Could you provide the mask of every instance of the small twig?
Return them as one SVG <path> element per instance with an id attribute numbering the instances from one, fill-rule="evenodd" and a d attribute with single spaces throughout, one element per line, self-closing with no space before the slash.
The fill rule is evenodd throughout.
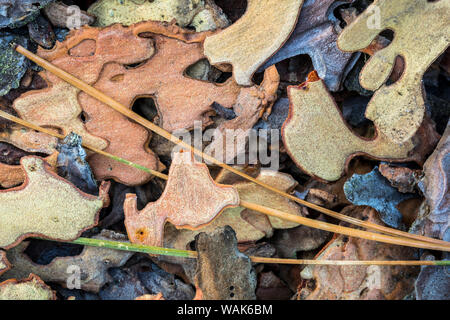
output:
<path id="1" fill-rule="evenodd" d="M 409 238 L 412 243 L 420 243 L 420 246 L 410 245 L 421 248 L 432 247 L 427 245 L 422 245 L 428 243 L 435 244 L 434 250 L 439 250 L 450 251 L 450 244 L 441 240 L 421 236 L 359 220 L 333 211 L 305 201 L 256 179 L 208 155 L 184 142 L 167 131 L 161 128 L 150 121 L 140 116 L 120 103 L 90 85 L 31 52 L 19 45 L 16 47 L 16 51 L 22 54 L 37 64 L 70 84 L 109 106 L 118 112 L 135 121 L 150 130 L 172 142 L 190 151 L 206 160 L 211 162 L 262 187 L 307 207 L 318 211 L 343 221 L 351 223 L 358 226 L 396 236 L 405 244 Z M 292 221 L 285 213 L 278 211 L 278 216 L 282 219 Z M 377 234 L 373 234 L 373 240 L 375 240 Z"/>

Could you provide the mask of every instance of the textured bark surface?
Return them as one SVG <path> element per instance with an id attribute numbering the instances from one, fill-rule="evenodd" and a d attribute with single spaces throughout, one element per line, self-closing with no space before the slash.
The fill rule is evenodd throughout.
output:
<path id="1" fill-rule="evenodd" d="M 24 182 L 26 178 L 26 174 L 21 165 L 11 165 L 0 163 L 0 186 L 4 188 L 11 188 L 20 185 Z M 58 154 L 58 152 L 54 152 L 53 154 L 49 156 L 44 159 L 50 166 L 52 171 L 56 171 L 56 165 Z"/>
<path id="2" fill-rule="evenodd" d="M 297 87 L 289 87 L 288 91 L 291 105 L 289 115 L 282 129 L 283 140 L 288 153 L 297 165 L 309 174 L 324 180 L 337 181 L 345 172 L 351 159 L 358 155 L 366 155 L 372 158 L 395 161 L 421 160 L 428 151 L 423 149 L 430 149 L 434 146 L 431 142 L 434 138 L 425 128 L 414 138 L 403 143 L 397 143 L 390 140 L 380 131 L 376 130 L 376 137 L 372 139 L 361 138 L 352 131 L 343 119 L 342 115 L 335 102 L 328 92 L 322 80 L 318 79 L 316 74 L 311 73 L 308 81 Z M 420 152 L 410 153 L 415 149 Z"/>
<path id="3" fill-rule="evenodd" d="M 14 101 L 14 108 L 22 118 L 41 126 L 58 128 L 66 135 L 73 131 L 81 136 L 84 143 L 156 170 L 159 169 L 158 159 L 145 145 L 149 138 L 147 130 L 132 122 L 108 107 L 103 108 L 101 113 L 90 112 L 83 109 L 79 99 L 80 91 L 48 72 L 43 70 L 40 74 L 47 82 L 47 88 L 27 92 Z M 132 30 L 118 25 L 107 29 L 99 29 L 87 27 L 72 31 L 64 42 L 58 44 L 51 50 L 39 50 L 37 54 L 50 62 L 90 84 L 94 84 L 97 80 L 104 65 L 113 62 L 127 65 L 141 62 L 151 57 L 154 53 L 154 46 L 150 40 L 138 37 Z M 130 185 L 140 184 L 150 179 L 150 175 L 117 163 L 110 165 L 110 161 L 105 161 L 92 162 L 93 170 L 99 181 L 109 176 Z M 102 120 L 103 127 L 97 130 L 91 128 L 93 123 L 98 123 L 98 117 Z M 85 123 L 81 119 L 81 115 L 84 110 Z M 118 143 L 121 148 L 114 148 Z M 123 145 L 126 138 L 126 146 Z"/>
<path id="4" fill-rule="evenodd" d="M 218 228 L 228 226 L 232 227 L 239 243 L 254 242 L 266 237 L 271 237 L 276 229 L 286 229 L 295 227 L 297 224 L 274 217 L 266 216 L 239 206 L 234 208 L 227 208 L 210 224 L 196 230 L 178 230 L 168 223 L 165 229 L 165 246 L 172 247 L 179 249 L 187 249 L 189 243 L 195 239 L 195 236 L 201 232 L 212 232 Z M 231 184 L 238 191 L 240 199 L 251 202 L 260 204 L 292 214 L 302 216 L 301 207 L 289 200 L 252 183 L 245 181 L 240 181 Z M 293 190 L 297 183 L 290 175 L 267 169 L 261 169 L 256 179 L 289 193 Z M 216 182 L 226 184 L 230 184 L 230 179 L 235 178 L 234 174 L 224 171 L 216 178 Z"/>
<path id="5" fill-rule="evenodd" d="M 425 209 L 425 213 L 416 223 L 415 229 L 422 235 L 443 239 L 449 231 L 450 219 L 450 197 L 449 192 L 450 176 L 450 125 L 447 125 L 447 128 L 442 137 L 437 147 L 430 157 L 426 161 L 424 167 L 424 178 L 419 182 L 419 186 L 423 193 L 426 199 L 427 208 Z"/>
<path id="6" fill-rule="evenodd" d="M 280 50 L 269 59 L 259 70 L 263 70 L 272 65 L 286 59 L 302 54 L 307 54 L 311 58 L 314 68 L 325 83 L 330 91 L 339 91 L 346 75 L 346 70 L 354 64 L 353 53 L 344 52 L 338 49 L 336 42 L 338 35 L 336 22 L 329 18 L 334 15 L 330 13 L 336 5 L 336 0 L 306 0 L 303 5 L 301 11 L 297 24 L 292 34 Z M 342 1 L 337 4 L 343 5 Z"/>
<path id="7" fill-rule="evenodd" d="M 363 87 L 369 90 L 376 91 L 366 110 L 366 117 L 374 122 L 381 133 L 392 142 L 401 143 L 405 142 L 415 135 L 421 124 L 424 116 L 425 106 L 421 83 L 424 73 L 437 58 L 446 50 L 450 43 L 450 26 L 447 22 L 450 17 L 450 0 L 431 1 L 423 0 L 401 0 L 397 1 L 381 0 L 375 0 L 358 18 L 345 28 L 338 39 L 338 47 L 345 51 L 357 51 L 368 47 L 374 39 L 382 31 L 388 29 L 395 33 L 392 43 L 386 48 L 375 53 L 369 60 L 360 74 L 360 82 Z M 394 67 L 396 58 L 400 55 L 404 58 L 406 66 L 402 76 L 395 84 L 387 85 L 386 83 Z"/>
<path id="8" fill-rule="evenodd" d="M 233 187 L 217 184 L 211 177 L 205 164 L 197 163 L 190 152 L 175 153 L 169 173 L 169 179 L 162 195 L 156 202 L 150 203 L 141 211 L 137 211 L 137 196 L 129 193 L 124 203 L 125 224 L 130 242 L 154 246 L 163 246 L 163 238 L 164 226 L 167 221 L 180 228 L 195 229 L 210 223 L 227 207 L 239 205 L 239 194 Z"/>
<path id="9" fill-rule="evenodd" d="M 0 247 L 7 248 L 13 247 L 26 237 L 32 236 L 60 240 L 74 240 L 85 230 L 94 226 L 98 221 L 98 214 L 103 205 L 103 199 L 83 193 L 68 182 L 49 170 L 49 166 L 41 158 L 29 156 L 21 159 L 21 163 L 26 176 L 24 184 L 12 189 L 0 190 L 0 201 L 2 205 L 0 209 Z M 102 194 L 107 193 L 110 184 L 106 183 L 100 187 Z"/>
<path id="10" fill-rule="evenodd" d="M 270 0 L 262 2 L 255 0 L 248 0 L 247 10 L 243 16 L 231 26 L 215 35 L 208 37 L 205 41 L 205 54 L 212 64 L 230 63 L 233 67 L 233 74 L 234 78 L 238 84 L 248 86 L 252 85 L 252 76 L 257 69 L 271 56 L 281 47 L 288 38 L 295 26 L 303 0 Z"/>
<path id="11" fill-rule="evenodd" d="M 131 0 L 125 0 L 118 2 L 114 0 L 99 0 L 89 7 L 88 12 L 96 16 L 95 26 L 103 27 L 118 23 L 127 26 L 140 22 L 149 20 L 170 22 L 175 20 L 177 24 L 182 27 L 193 26 L 197 32 L 227 27 L 229 22 L 220 8 L 215 5 L 214 1 L 208 0 L 167 0 L 145 1 L 138 2 Z"/>
<path id="12" fill-rule="evenodd" d="M 250 258 L 237 250 L 237 240 L 234 232 L 229 226 L 217 229 L 211 233 L 200 233 L 196 238 L 196 249 L 198 253 L 197 268 L 195 277 L 196 283 L 201 290 L 204 300 L 255 300 L 256 280 L 256 275 L 251 263 Z"/>

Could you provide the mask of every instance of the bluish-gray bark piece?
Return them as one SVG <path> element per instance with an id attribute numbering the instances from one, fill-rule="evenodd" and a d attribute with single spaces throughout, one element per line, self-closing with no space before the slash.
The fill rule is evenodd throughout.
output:
<path id="1" fill-rule="evenodd" d="M 380 215 L 381 220 L 389 226 L 400 229 L 404 229 L 405 227 L 402 221 L 402 213 L 395 207 L 400 203 L 405 200 L 415 197 L 415 194 L 404 194 L 399 192 L 390 185 L 389 181 L 380 174 L 377 166 L 369 173 L 360 175 L 355 173 L 344 185 L 344 192 L 347 199 L 355 205 L 364 205 L 369 206 L 377 210 Z"/>

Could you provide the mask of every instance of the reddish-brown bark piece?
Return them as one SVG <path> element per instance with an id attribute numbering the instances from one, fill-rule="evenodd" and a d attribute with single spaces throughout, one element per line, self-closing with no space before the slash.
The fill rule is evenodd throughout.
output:
<path id="1" fill-rule="evenodd" d="M 208 33 L 194 33 L 176 26 L 157 22 L 149 21 L 134 25 L 129 27 L 135 34 L 145 36 L 147 40 L 152 42 L 155 47 L 155 54 L 143 64 L 134 68 L 130 68 L 118 63 L 113 63 L 105 65 L 94 87 L 107 94 L 124 105 L 131 108 L 135 100 L 140 97 L 152 97 L 155 101 L 159 117 L 159 125 L 169 131 L 193 128 L 195 121 L 202 121 L 203 128 L 212 123 L 210 117 L 214 112 L 211 106 L 215 101 L 228 109 L 238 103 L 238 98 L 243 90 L 255 90 L 256 86 L 251 88 L 241 88 L 231 79 L 222 84 L 217 84 L 190 78 L 185 75 L 185 70 L 194 63 L 205 58 L 203 54 L 203 40 Z M 144 128 L 135 123 L 131 124 L 125 117 L 85 93 L 81 93 L 79 97 L 83 110 L 88 114 L 90 118 L 86 125 L 89 132 L 106 138 L 110 143 L 105 151 L 118 155 L 124 150 L 128 150 L 126 159 L 145 165 L 135 152 L 129 147 L 130 135 L 122 133 L 133 126 L 135 132 L 141 131 L 140 135 L 133 135 L 137 145 L 145 145 L 149 137 Z M 129 177 L 133 175 L 135 180 L 147 177 L 142 172 L 99 155 L 93 155 L 90 160 L 96 176 L 105 178 L 113 175 Z"/>
<path id="2" fill-rule="evenodd" d="M 413 192 L 416 184 L 416 177 L 418 177 L 420 173 L 420 170 L 415 170 L 405 167 L 398 167 L 392 166 L 388 164 L 383 163 L 379 165 L 379 172 L 390 182 L 393 187 L 397 188 L 400 192 L 404 193 Z"/>
<path id="3" fill-rule="evenodd" d="M 5 251 L 1 251 L 0 249 L 0 276 L 5 272 L 11 268 L 11 266 L 6 257 L 6 255 Z"/>
<path id="4" fill-rule="evenodd" d="M 231 108 L 235 104 L 242 89 L 231 79 L 222 84 L 217 84 L 190 78 L 184 74 L 187 68 L 205 57 L 203 53 L 203 41 L 211 32 L 197 33 L 180 28 L 172 24 L 150 21 L 126 27 L 115 25 L 101 29 L 87 27 L 71 32 L 66 41 L 49 51 L 40 50 L 38 54 L 63 69 L 88 82 L 101 91 L 130 108 L 136 99 L 142 97 L 151 97 L 155 99 L 161 126 L 168 131 L 193 128 L 195 120 L 202 121 L 204 127 L 212 123 L 210 117 L 214 112 L 211 106 L 215 101 L 226 108 Z M 70 129 L 84 137 L 86 143 L 149 168 L 163 170 L 155 156 L 146 145 L 150 138 L 148 131 L 97 100 L 61 82 L 50 74 L 46 74 L 52 87 L 35 92 L 27 93 L 15 101 L 16 110 L 23 109 L 27 112 L 18 113 L 24 117 L 40 117 L 33 122 L 43 125 L 60 127 L 66 131 Z M 151 175 L 98 155 L 92 155 L 90 162 L 97 179 L 113 178 L 122 183 L 130 185 L 142 184 L 150 179 Z M 78 118 L 82 109 L 85 114 L 85 125 Z M 55 110 L 65 110 L 63 120 L 61 113 Z"/>
<path id="5" fill-rule="evenodd" d="M 207 225 L 217 217 L 226 207 L 239 205 L 239 196 L 237 190 L 232 187 L 218 184 L 212 179 L 205 164 L 195 162 L 191 153 L 187 152 L 174 153 L 167 184 L 162 196 L 156 202 L 150 203 L 141 211 L 137 211 L 137 197 L 133 194 L 128 194 L 124 202 L 125 224 L 129 238 L 132 243 L 138 243 L 153 246 L 162 246 L 163 240 L 164 225 L 167 220 L 178 228 L 194 229 Z"/>
<path id="6" fill-rule="evenodd" d="M 212 232 L 216 229 L 227 225 L 233 228 L 239 243 L 248 243 L 255 242 L 265 237 L 271 237 L 274 233 L 276 229 L 286 229 L 295 227 L 299 224 L 268 216 L 239 206 L 226 209 L 211 223 L 194 231 L 188 230 L 177 230 L 169 224 L 166 225 L 165 231 L 164 246 L 184 250 L 189 248 L 188 244 L 195 239 L 195 236 L 201 232 Z M 240 199 L 250 202 L 256 203 L 294 215 L 301 216 L 302 212 L 301 207 L 292 201 L 285 198 L 246 180 L 233 181 L 236 177 L 236 175 L 224 169 L 214 180 L 220 184 L 231 185 L 238 191 Z M 288 174 L 268 169 L 261 169 L 255 178 L 260 181 L 285 192 L 289 193 L 293 191 L 298 183 Z"/>
<path id="7" fill-rule="evenodd" d="M 20 165 L 11 165 L 0 163 L 0 186 L 4 188 L 10 188 L 22 184 L 25 180 L 25 173 L 23 169 Z M 53 154 L 45 158 L 45 160 L 50 166 L 53 171 L 57 170 L 56 169 L 56 165 L 58 153 L 56 150 Z"/>
<path id="8" fill-rule="evenodd" d="M 5 129 L 0 132 L 0 141 L 10 144 L 26 152 L 35 153 L 41 153 L 51 155 L 56 149 L 58 139 L 49 135 L 45 133 L 35 131 L 24 127 L 19 125 L 11 124 L 13 125 L 8 125 Z"/>
<path id="9" fill-rule="evenodd" d="M 198 61 L 204 59 L 203 50 L 203 40 L 208 33 L 197 33 L 164 23 L 150 21 L 137 24 L 130 27 L 135 33 L 147 37 L 147 41 L 153 41 L 155 48 L 155 54 L 144 64 L 131 69 L 121 64 L 110 64 L 106 66 L 100 75 L 99 81 L 95 84 L 96 88 L 106 93 L 123 104 L 131 107 L 135 99 L 139 97 L 154 97 L 160 118 L 160 126 L 169 131 L 180 129 L 192 129 L 195 120 L 202 121 L 204 126 L 211 124 L 210 116 L 213 112 L 211 105 L 215 102 L 231 109 L 242 89 L 231 79 L 222 84 L 217 84 L 190 78 L 184 74 L 187 68 Z M 85 111 L 89 114 L 96 108 L 104 107 L 104 105 L 85 94 L 81 94 L 80 99 Z M 96 118 L 86 125 L 91 132 L 96 132 Z"/>
<path id="10" fill-rule="evenodd" d="M 375 0 L 368 8 L 343 30 L 337 41 L 338 46 L 342 51 L 352 52 L 364 49 L 371 45 L 372 41 L 384 30 L 392 30 L 394 34 L 393 41 L 385 48 L 376 52 L 367 62 L 360 75 L 360 84 L 366 89 L 376 91 L 366 109 L 366 117 L 374 122 L 380 132 L 388 139 L 398 144 L 407 141 L 413 137 L 421 124 L 425 113 L 425 99 L 423 95 L 422 79 L 425 72 L 430 66 L 448 47 L 450 43 L 449 35 L 450 27 L 447 22 L 450 16 L 450 0 L 433 1 L 421 0 Z M 393 70 L 397 56 L 402 56 L 405 62 L 405 69 L 399 80 L 393 84 L 387 84 L 388 79 Z"/>
<path id="11" fill-rule="evenodd" d="M 335 300 L 345 299 L 350 300 L 395 300 L 402 299 L 413 290 L 415 280 L 418 272 L 418 268 L 407 266 L 308 266 L 300 273 L 304 279 L 314 279 L 315 287 L 312 291 L 307 287 L 302 289 L 299 294 L 301 299 L 314 300 L 318 299 Z M 378 242 L 348 237 L 338 235 L 315 257 L 320 260 L 417 260 L 417 249 L 386 244 Z M 344 209 L 343 213 L 361 219 L 365 219 L 373 223 L 383 225 L 376 212 L 373 208 L 349 206 Z"/>
<path id="12" fill-rule="evenodd" d="M 85 114 L 86 122 L 90 123 L 100 117 L 103 121 L 104 127 L 92 134 L 81 120 L 82 107 L 79 102 L 79 90 L 71 86 L 47 71 L 43 71 L 39 75 L 46 80 L 48 87 L 43 89 L 27 92 L 14 101 L 14 108 L 22 118 L 44 127 L 55 127 L 67 134 L 72 131 L 83 137 L 83 142 L 97 148 L 112 152 L 110 145 L 115 146 L 119 142 L 120 147 L 113 148 L 116 155 L 155 170 L 160 169 L 157 157 L 143 145 L 150 139 L 147 131 L 110 108 L 102 106 L 105 110 L 99 115 L 89 113 Z M 105 29 L 100 29 L 88 27 L 72 31 L 64 42 L 57 44 L 53 50 L 38 49 L 38 55 L 66 71 L 90 84 L 94 84 L 105 65 L 113 62 L 125 65 L 139 63 L 148 59 L 154 54 L 154 46 L 151 40 L 138 37 L 131 28 L 126 28 L 116 25 Z M 141 184 L 149 180 L 151 175 L 135 169 L 130 169 L 125 166 L 114 165 L 109 166 L 109 162 L 96 161 L 92 163 L 94 173 L 99 180 L 111 177 L 123 183 L 132 185 Z M 113 89 L 122 92 L 127 88 Z M 108 135 L 101 132 L 108 129 Z"/>
<path id="13" fill-rule="evenodd" d="M 25 175 L 21 167 L 16 165 L 10 165 L 2 163 L 0 163 L 0 186 L 3 188 L 10 188 L 14 186 L 16 186 L 20 184 L 24 181 L 25 177 Z"/>

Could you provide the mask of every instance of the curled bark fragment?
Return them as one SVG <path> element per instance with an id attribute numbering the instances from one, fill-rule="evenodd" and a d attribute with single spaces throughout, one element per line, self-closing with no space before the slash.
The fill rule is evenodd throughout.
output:
<path id="1" fill-rule="evenodd" d="M 21 163 L 26 176 L 24 184 L 12 189 L 0 190 L 0 201 L 2 205 L 0 209 L 0 228 L 2 232 L 0 236 L 0 247 L 7 248 L 13 247 L 29 236 L 35 236 L 63 241 L 76 239 L 82 232 L 96 224 L 98 220 L 98 214 L 103 205 L 103 199 L 86 194 L 78 190 L 74 186 L 50 171 L 49 166 L 39 157 L 28 156 L 21 159 Z M 109 188 L 109 184 L 105 183 L 101 186 L 101 195 Z"/>
<path id="2" fill-rule="evenodd" d="M 397 188 L 400 192 L 405 193 L 409 193 L 413 192 L 416 184 L 416 177 L 418 177 L 420 171 L 407 168 L 408 167 L 396 167 L 385 163 L 379 164 L 379 172 L 390 182 L 393 187 Z"/>
<path id="3" fill-rule="evenodd" d="M 1 250 L 0 250 L 0 276 L 11 268 L 11 266 L 9 262 L 6 257 L 6 252 Z"/>
<path id="4" fill-rule="evenodd" d="M 6 142 L 0 146 L 0 151 L 9 158 L 12 152 L 18 156 L 10 161 L 4 161 L 0 155 L 0 186 L 4 188 L 10 188 L 22 184 L 25 179 L 25 173 L 19 163 L 21 157 L 34 153 L 43 154 L 50 154 L 44 160 L 55 170 L 58 153 L 56 150 L 57 139 L 45 134 L 19 126 L 13 125 L 9 125 L 2 131 L 0 131 L 0 141 Z"/>
<path id="5" fill-rule="evenodd" d="M 217 64 L 230 63 L 233 67 L 233 76 L 237 83 L 241 85 L 252 85 L 251 77 L 256 70 L 272 55 L 279 49 L 288 38 L 295 26 L 303 0 L 270 0 L 262 2 L 255 0 L 248 0 L 247 10 L 243 16 L 236 22 L 226 29 L 214 35 L 208 37 L 205 41 L 205 54 L 208 58 L 211 64 Z"/>
<path id="6" fill-rule="evenodd" d="M 11 188 L 20 185 L 25 181 L 26 177 L 25 171 L 23 170 L 22 166 L 18 165 L 11 165 L 0 163 L 0 186 L 4 188 Z M 53 154 L 49 156 L 44 159 L 50 166 L 52 171 L 56 171 L 56 165 L 58 154 L 58 152 L 54 152 Z"/>
<path id="7" fill-rule="evenodd" d="M 31 273 L 28 278 L 23 280 L 10 279 L 0 283 L 0 300 L 56 300 L 56 295 L 54 291 L 48 286 L 37 276 Z"/>
<path id="8" fill-rule="evenodd" d="M 149 204 L 141 211 L 137 211 L 137 195 L 129 194 L 124 202 L 125 224 L 129 238 L 132 243 L 139 243 L 154 246 L 163 246 L 163 235 L 165 222 L 168 221 L 178 227 L 190 229 L 194 229 L 208 224 L 227 207 L 239 205 L 239 196 L 236 190 L 232 187 L 221 185 L 214 182 L 209 174 L 206 164 L 196 163 L 191 153 L 187 152 L 175 153 L 169 173 L 169 179 L 162 195 L 158 201 Z"/>
<path id="9" fill-rule="evenodd" d="M 302 278 L 314 281 L 313 289 L 304 288 L 299 292 L 300 299 L 314 300 L 318 299 L 335 300 L 395 300 L 402 299 L 412 291 L 418 268 L 409 266 L 307 266 L 301 273 Z M 385 244 L 379 242 L 346 237 L 339 235 L 332 240 L 315 258 L 321 260 L 413 260 L 417 258 L 417 250 L 412 248 Z M 370 208 L 359 208 L 349 205 L 343 212 L 359 219 L 366 219 L 373 223 L 382 224 L 375 210 Z"/>
<path id="10" fill-rule="evenodd" d="M 195 280 L 202 292 L 204 300 L 255 300 L 256 276 L 249 257 L 241 253 L 237 248 L 237 242 L 236 235 L 230 226 L 216 229 L 213 233 L 200 233 L 196 238 L 196 249 L 198 253 L 197 266 Z"/>
<path id="11" fill-rule="evenodd" d="M 357 136 L 347 125 L 343 119 L 342 115 L 335 102 L 327 91 L 323 81 L 317 78 L 317 73 L 311 73 L 308 81 L 297 87 L 289 87 L 288 92 L 291 102 L 289 115 L 282 129 L 282 133 L 284 144 L 289 154 L 296 164 L 309 174 L 324 180 L 335 181 L 339 179 L 347 169 L 349 163 L 352 158 L 359 155 L 365 155 L 373 158 L 392 161 L 420 160 L 423 156 L 424 149 L 428 148 L 426 139 L 428 132 L 425 127 L 420 133 L 425 136 L 419 135 L 403 143 L 395 143 L 384 136 L 383 132 L 376 130 L 376 137 L 372 139 L 367 139 Z"/>
<path id="12" fill-rule="evenodd" d="M 75 267 L 79 268 L 81 290 L 84 290 L 97 293 L 103 285 L 112 280 L 107 271 L 110 268 L 123 266 L 133 254 L 132 252 L 122 251 L 110 249 L 86 246 L 78 256 L 56 257 L 50 264 L 44 265 L 34 263 L 24 252 L 28 246 L 28 242 L 23 242 L 14 248 L 8 250 L 7 255 L 13 267 L 8 272 L 3 275 L 3 278 L 22 278 L 27 276 L 31 273 L 35 274 L 40 277 L 43 281 L 48 282 L 60 283 L 64 287 L 68 284 L 69 270 Z M 126 241 L 126 236 L 107 230 L 103 230 L 101 234 L 93 237 L 94 239 L 120 241 Z"/>
<path id="13" fill-rule="evenodd" d="M 32 42 L 27 37 L 9 32 L 5 31 L 0 31 L 0 96 L 4 96 L 12 89 L 19 88 L 21 79 L 31 65 L 29 61 L 10 47 L 11 42 L 22 45 L 24 48 L 32 49 Z M 0 30 L 1 28 L 1 20 L 2 16 L 0 14 Z"/>
<path id="14" fill-rule="evenodd" d="M 379 33 L 387 29 L 394 31 L 394 39 L 389 46 L 376 52 L 369 60 L 360 75 L 360 83 L 365 88 L 376 92 L 369 104 L 366 111 L 366 117 L 374 122 L 377 127 L 386 138 L 397 143 L 403 143 L 412 138 L 422 123 L 425 108 L 422 85 L 421 81 L 424 73 L 432 63 L 436 59 L 446 50 L 450 43 L 449 37 L 450 27 L 447 22 L 450 16 L 450 1 L 404 0 L 397 1 L 381 0 L 376 0 L 352 23 L 343 30 L 338 40 L 338 47 L 345 51 L 357 51 L 368 47 Z M 402 56 L 405 61 L 405 69 L 402 76 L 395 84 L 387 85 L 386 83 L 394 67 L 395 61 L 398 56 Z"/>
<path id="15" fill-rule="evenodd" d="M 9 125 L 6 129 L 0 132 L 0 141 L 8 143 L 26 152 L 31 153 L 41 153 L 50 155 L 55 152 L 58 143 L 58 139 L 48 135 L 44 133 L 39 132 L 23 127 L 19 125 Z"/>

